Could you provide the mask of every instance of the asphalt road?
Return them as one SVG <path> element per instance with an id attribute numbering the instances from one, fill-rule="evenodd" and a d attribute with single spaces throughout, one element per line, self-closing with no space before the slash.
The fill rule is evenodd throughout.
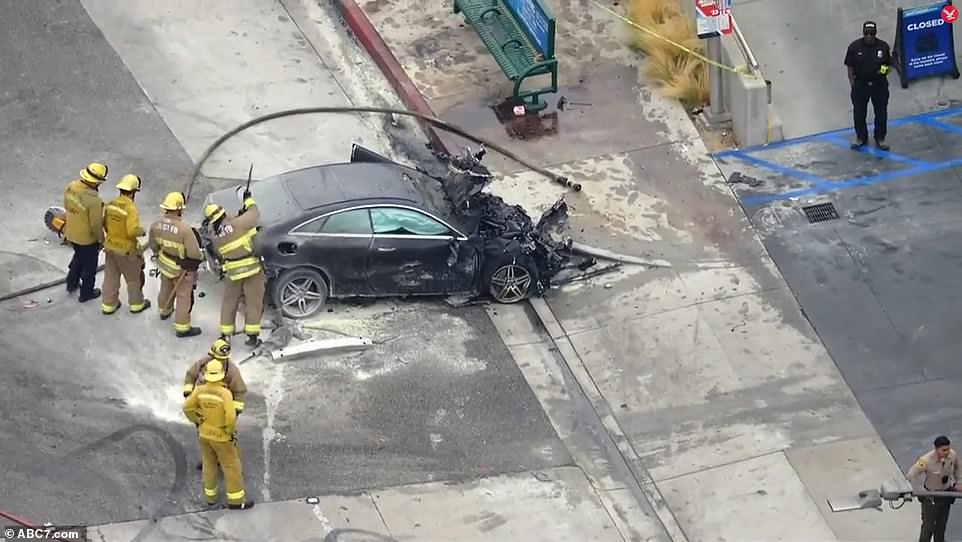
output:
<path id="1" fill-rule="evenodd" d="M 334 306 L 316 324 L 329 330 L 393 340 L 356 354 L 305 358 L 276 365 L 259 359 L 242 366 L 251 394 L 239 428 L 248 494 L 255 498 L 272 500 L 390 485 L 543 468 L 571 461 L 487 316 L 478 308 L 454 309 L 439 302 Z M 0 410 L 8 414 L 0 420 L 0 508 L 36 522 L 93 524 L 138 519 L 200 507 L 202 481 L 193 466 L 199 456 L 193 429 L 180 414 L 179 384 L 188 363 L 207 349 L 216 329 L 220 286 L 207 276 L 199 287 L 193 321 L 205 334 L 189 340 L 175 340 L 170 322 L 159 322 L 155 312 L 101 316 L 97 302 L 80 304 L 60 287 L 0 303 Z M 42 229 L 42 210 L 60 199 L 64 184 L 91 159 L 107 161 L 113 179 L 130 170 L 143 174 L 146 186 L 138 201 L 147 221 L 164 191 L 182 188 L 193 163 L 187 157 L 215 137 L 180 121 L 174 133 L 168 128 L 171 102 L 188 108 L 197 101 L 178 102 L 162 89 L 148 98 L 131 72 L 145 69 L 136 56 L 120 58 L 115 46 L 132 55 L 129 41 L 107 42 L 79 2 L 40 1 L 10 5 L 0 21 L 0 42 L 9 54 L 0 57 L 0 161 L 0 179 L 8 189 L 2 221 L 7 238 L 4 268 L 11 277 L 7 290 L 61 276 L 70 253 Z M 346 39 L 342 50 L 333 51 L 300 19 L 304 33 L 294 39 L 298 27 L 288 18 L 282 28 L 286 39 L 325 57 L 314 69 L 326 70 L 313 89 L 320 95 L 353 97 L 368 83 L 351 72 L 366 69 L 357 56 L 330 69 L 326 61 L 358 54 Z M 223 153 L 216 171 L 229 172 L 232 151 L 249 160 L 261 137 L 275 137 L 269 130 Z M 360 130 L 366 142 L 384 142 L 380 123 L 345 119 L 338 131 Z M 264 47 L 284 42 L 275 26 L 245 27 Z M 402 126 L 388 147 L 418 149 L 420 139 Z M 194 73 L 205 99 L 217 100 L 213 82 L 221 73 Z M 216 67 L 221 48 L 196 46 L 192 55 Z M 238 2 L 230 16 L 254 18 L 262 4 Z M 223 180 L 205 179 L 195 193 L 198 198 Z M 98 4 L 98 17 L 121 17 L 133 12 L 110 13 L 107 4 Z M 194 38 L 218 43 L 220 34 L 210 31 Z M 246 104 L 226 116 L 250 118 Z M 174 46 L 154 32 L 155 49 Z M 327 156 L 347 156 L 344 148 L 324 148 Z M 314 12 L 309 19 L 320 25 L 327 12 Z M 157 282 L 149 279 L 148 295 L 156 299 Z M 318 104 L 286 100 L 283 107 Z M 318 160 L 318 155 L 300 153 L 298 160 Z M 238 339 L 235 346 L 241 358 L 247 353 Z"/>

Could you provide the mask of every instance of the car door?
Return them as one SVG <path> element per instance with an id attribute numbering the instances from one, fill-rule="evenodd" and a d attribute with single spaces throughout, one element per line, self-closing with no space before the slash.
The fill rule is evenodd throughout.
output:
<path id="1" fill-rule="evenodd" d="M 393 206 L 371 207 L 371 217 L 373 236 L 368 268 L 370 288 L 376 293 L 384 295 L 403 294 L 442 294 L 447 292 L 449 273 L 448 265 L 452 242 L 456 242 L 454 232 L 437 219 L 413 208 Z"/>
<path id="2" fill-rule="evenodd" d="M 369 212 L 367 208 L 353 208 L 323 215 L 292 229 L 291 235 L 304 262 L 315 266 L 325 271 L 332 282 L 331 287 L 333 295 L 338 296 L 365 295 L 370 294 L 367 278 L 368 268 L 368 258 L 371 248 L 372 230 Z"/>

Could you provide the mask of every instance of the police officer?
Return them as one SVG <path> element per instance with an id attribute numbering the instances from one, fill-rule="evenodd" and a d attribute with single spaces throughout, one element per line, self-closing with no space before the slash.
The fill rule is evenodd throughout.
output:
<path id="1" fill-rule="evenodd" d="M 957 453 L 951 448 L 949 439 L 945 436 L 938 436 L 934 441 L 934 449 L 919 458 L 906 475 L 912 486 L 914 491 L 962 491 L 962 468 Z M 945 531 L 951 506 L 954 502 L 954 498 L 942 497 L 922 497 L 921 502 L 921 526 L 919 542 L 943 542 L 945 538 Z"/>
<path id="2" fill-rule="evenodd" d="M 122 177 L 117 186 L 121 194 L 104 207 L 105 253 L 105 264 L 101 308 L 103 314 L 108 315 L 117 311 L 120 307 L 119 294 L 121 278 L 126 281 L 129 307 L 130 313 L 140 313 L 151 306 L 150 301 L 145 299 L 143 289 L 145 280 L 144 273 L 145 264 L 142 245 L 138 239 L 146 234 L 139 221 L 138 210 L 134 201 L 141 187 L 140 176 L 129 174 Z"/>
<path id="3" fill-rule="evenodd" d="M 79 178 L 69 183 L 64 192 L 64 208 L 66 212 L 64 231 L 64 236 L 73 249 L 73 254 L 66 279 L 66 289 L 68 294 L 80 288 L 79 302 L 84 302 L 99 297 L 101 293 L 100 289 L 94 287 L 100 251 L 104 239 L 103 222 L 103 202 L 99 195 L 99 187 L 106 179 L 108 169 L 105 164 L 93 162 L 79 172 Z"/>
<path id="4" fill-rule="evenodd" d="M 181 192 L 171 192 L 166 195 L 160 206 L 165 212 L 165 216 L 151 225 L 148 242 L 161 275 L 161 285 L 158 297 L 158 309 L 161 319 L 167 319 L 175 310 L 174 327 L 177 337 L 182 338 L 195 336 L 201 334 L 201 329 L 191 325 L 191 313 L 194 301 L 193 292 L 196 285 L 196 274 L 203 257 L 201 252 L 199 233 L 181 218 L 186 199 Z"/>
<path id="5" fill-rule="evenodd" d="M 244 191 L 243 209 L 234 217 L 228 217 L 224 208 L 216 204 L 209 204 L 204 208 L 205 221 L 213 233 L 213 247 L 222 264 L 223 271 L 228 279 L 222 303 L 220 329 L 221 335 L 228 340 L 234 334 L 236 314 L 240 299 L 243 294 L 245 305 L 245 321 L 244 332 L 248 338 L 246 345 L 253 348 L 260 345 L 261 320 L 266 286 L 266 277 L 258 257 L 254 251 L 255 238 L 260 214 L 250 191 Z"/>
<path id="6" fill-rule="evenodd" d="M 889 146 L 885 143 L 887 132 L 887 108 L 889 97 L 889 90 L 887 76 L 891 62 L 890 45 L 877 37 L 877 26 L 875 22 L 868 21 L 863 24 L 863 37 L 854 41 L 849 45 L 844 62 L 848 69 L 848 78 L 850 82 L 856 140 L 850 145 L 854 150 L 865 146 L 868 140 L 868 133 L 866 120 L 868 103 L 872 102 L 875 120 L 874 137 L 877 147 L 883 150 L 889 150 Z"/>

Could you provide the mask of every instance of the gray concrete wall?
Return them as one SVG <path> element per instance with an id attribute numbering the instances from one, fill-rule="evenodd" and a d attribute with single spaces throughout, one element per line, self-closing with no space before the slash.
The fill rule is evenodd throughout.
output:
<path id="1" fill-rule="evenodd" d="M 773 105 L 769 103 L 769 89 L 763 74 L 757 71 L 753 77 L 725 70 L 721 70 L 723 78 L 723 87 L 722 98 L 725 111 L 731 114 L 732 129 L 739 144 L 745 148 L 783 140 L 781 126 Z M 722 36 L 722 63 L 728 66 L 735 67 L 748 66 L 734 36 Z"/>
<path id="2" fill-rule="evenodd" d="M 782 124 L 773 104 L 769 103 L 769 94 L 764 73 L 757 71 L 757 78 L 742 76 L 723 69 L 723 92 L 722 98 L 724 110 L 731 115 L 732 129 L 739 144 L 743 147 L 750 147 L 783 140 Z M 733 67 L 746 66 L 747 62 L 733 35 L 722 36 L 722 64 Z M 694 0 L 678 0 L 682 11 L 694 19 Z"/>

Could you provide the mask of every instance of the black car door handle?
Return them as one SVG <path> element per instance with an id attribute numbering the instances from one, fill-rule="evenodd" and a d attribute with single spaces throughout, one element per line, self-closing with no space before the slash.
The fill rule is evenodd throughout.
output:
<path id="1" fill-rule="evenodd" d="M 393 247 L 379 247 L 377 250 L 380 252 L 393 252 L 397 249 Z"/>

